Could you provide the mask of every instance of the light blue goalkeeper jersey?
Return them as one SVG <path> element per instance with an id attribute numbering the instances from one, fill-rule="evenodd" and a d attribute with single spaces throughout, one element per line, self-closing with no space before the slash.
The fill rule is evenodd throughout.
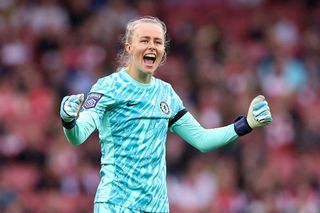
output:
<path id="1" fill-rule="evenodd" d="M 96 193 L 95 202 L 108 202 L 133 209 L 149 212 L 169 212 L 169 209 L 166 186 L 166 178 L 165 145 L 169 121 L 175 118 L 178 112 L 183 111 L 184 107 L 182 102 L 169 84 L 153 77 L 150 84 L 142 84 L 134 80 L 125 70 L 121 71 L 100 79 L 92 88 L 83 107 L 81 114 L 86 114 L 90 119 L 87 120 L 98 129 L 101 147 L 101 170 L 100 172 L 101 180 Z"/>

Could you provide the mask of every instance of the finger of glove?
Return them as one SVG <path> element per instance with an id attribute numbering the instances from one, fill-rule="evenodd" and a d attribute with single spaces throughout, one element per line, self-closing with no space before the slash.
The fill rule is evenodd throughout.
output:
<path id="1" fill-rule="evenodd" d="M 81 103 L 77 95 L 71 95 L 73 96 L 68 96 L 63 105 L 63 110 L 65 113 L 67 117 L 72 117 L 72 118 L 76 117 L 80 107 Z"/>
<path id="2" fill-rule="evenodd" d="M 68 100 L 67 102 L 71 102 L 79 105 L 81 104 L 81 101 L 79 95 L 71 95 Z"/>
<path id="3" fill-rule="evenodd" d="M 65 102 L 64 109 L 64 110 L 66 113 L 68 115 L 72 117 L 76 117 L 80 106 L 79 103 L 67 102 L 69 101 Z"/>
<path id="4" fill-rule="evenodd" d="M 251 102 L 248 110 L 248 115 L 251 115 L 252 114 L 254 109 L 253 110 L 253 105 L 254 107 L 257 103 L 265 101 L 265 97 L 261 95 L 256 96 Z"/>
<path id="5" fill-rule="evenodd" d="M 272 121 L 272 117 L 271 114 L 270 109 L 267 102 L 265 101 L 261 101 L 263 102 L 256 103 L 253 107 L 253 114 L 255 118 L 255 120 L 259 121 L 259 123 L 270 122 Z"/>
<path id="6" fill-rule="evenodd" d="M 61 103 L 61 107 L 63 107 L 65 103 L 69 98 L 71 96 L 66 96 L 62 99 Z"/>
<path id="7" fill-rule="evenodd" d="M 270 111 L 268 110 L 266 111 L 265 111 L 262 113 L 257 117 L 256 118 L 259 123 L 271 122 L 272 120 L 272 116 Z"/>
<path id="8" fill-rule="evenodd" d="M 260 114 L 267 110 L 271 110 L 270 109 L 267 102 L 265 101 L 261 101 L 263 102 L 259 102 L 253 105 L 253 115 L 256 117 Z"/>
<path id="9" fill-rule="evenodd" d="M 70 97 L 71 96 L 65 96 L 62 100 L 60 108 L 60 113 L 61 117 L 64 117 L 62 118 L 67 117 L 68 117 L 68 115 L 65 110 L 65 104 L 68 100 Z"/>

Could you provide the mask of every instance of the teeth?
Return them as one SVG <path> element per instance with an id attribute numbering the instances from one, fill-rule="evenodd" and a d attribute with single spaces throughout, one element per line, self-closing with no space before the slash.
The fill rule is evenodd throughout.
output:
<path id="1" fill-rule="evenodd" d="M 153 54 L 146 54 L 145 57 L 151 57 L 155 58 L 156 56 Z"/>

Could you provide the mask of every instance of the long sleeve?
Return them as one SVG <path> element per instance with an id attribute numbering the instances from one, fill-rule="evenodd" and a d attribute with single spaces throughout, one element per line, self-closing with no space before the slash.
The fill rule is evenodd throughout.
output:
<path id="1" fill-rule="evenodd" d="M 176 133 L 186 141 L 193 146 L 202 152 L 207 152 L 211 150 L 215 149 L 229 143 L 233 141 L 239 137 L 234 128 L 234 123 L 223 127 L 208 129 L 203 128 L 189 112 L 186 113 L 170 127 L 171 131 Z"/>
<path id="2" fill-rule="evenodd" d="M 94 113 L 91 113 L 87 111 L 81 112 L 77 120 L 75 120 L 73 125 L 72 126 L 67 128 L 64 126 L 63 130 L 68 140 L 71 144 L 76 146 L 82 144 L 97 128 L 96 119 Z"/>

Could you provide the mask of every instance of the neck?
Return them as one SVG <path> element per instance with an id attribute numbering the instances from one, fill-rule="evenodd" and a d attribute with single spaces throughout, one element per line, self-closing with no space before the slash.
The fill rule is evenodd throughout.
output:
<path id="1" fill-rule="evenodd" d="M 151 78 L 152 76 L 151 74 L 147 74 L 142 71 L 137 69 L 137 68 L 130 66 L 129 65 L 126 69 L 127 72 L 132 78 L 141 83 L 148 84 L 151 82 Z"/>

